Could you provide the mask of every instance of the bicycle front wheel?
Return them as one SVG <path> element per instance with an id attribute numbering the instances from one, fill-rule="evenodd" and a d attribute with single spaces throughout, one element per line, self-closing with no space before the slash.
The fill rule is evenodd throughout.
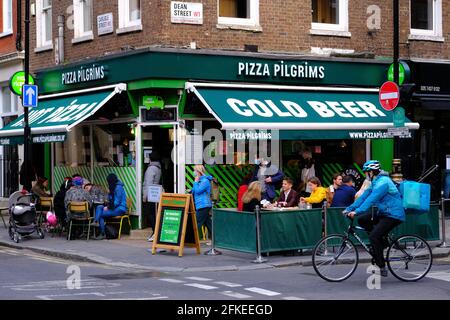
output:
<path id="1" fill-rule="evenodd" d="M 340 282 L 350 277 L 356 269 L 358 264 L 358 252 L 355 246 L 350 239 L 341 235 L 329 235 L 329 236 L 322 238 L 316 245 L 312 253 L 312 262 L 314 269 L 319 276 L 324 279 L 331 282 Z"/>
<path id="2" fill-rule="evenodd" d="M 395 277 L 403 281 L 411 282 L 420 280 L 428 273 L 432 265 L 432 250 L 426 241 L 419 236 L 411 235 L 403 235 L 396 239 L 389 248 L 387 254 L 387 260 L 388 268 Z"/>

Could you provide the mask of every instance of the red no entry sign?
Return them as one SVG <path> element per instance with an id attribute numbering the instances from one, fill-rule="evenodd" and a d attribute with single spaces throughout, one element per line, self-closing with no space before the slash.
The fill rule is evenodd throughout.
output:
<path id="1" fill-rule="evenodd" d="M 396 83 L 391 81 L 389 81 L 384 83 L 381 87 L 379 91 L 379 100 L 381 105 L 385 110 L 390 111 L 394 109 L 398 104 L 400 98 L 399 89 Z"/>

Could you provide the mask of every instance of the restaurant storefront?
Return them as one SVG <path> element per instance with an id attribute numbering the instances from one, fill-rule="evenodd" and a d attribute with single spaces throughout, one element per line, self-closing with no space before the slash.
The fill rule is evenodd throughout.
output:
<path id="1" fill-rule="evenodd" d="M 346 171 L 362 176 L 360 165 L 369 157 L 380 159 L 387 170 L 391 169 L 393 144 L 386 129 L 393 126 L 392 113 L 381 109 L 378 102 L 378 88 L 386 79 L 388 63 L 384 62 L 337 59 L 302 59 L 292 56 L 216 52 L 195 50 L 146 49 L 129 53 L 99 58 L 76 64 L 40 71 L 36 75 L 40 92 L 39 107 L 30 111 L 30 124 L 37 141 L 45 142 L 46 174 L 52 177 L 52 189 L 57 190 L 64 177 L 79 173 L 92 182 L 105 185 L 108 172 L 115 172 L 124 183 L 127 193 L 133 200 L 133 229 L 146 227 L 147 221 L 142 211 L 142 181 L 150 156 L 155 151 L 160 154 L 163 176 L 162 183 L 165 191 L 183 193 L 192 186 L 194 163 L 205 163 L 209 172 L 219 179 L 221 190 L 221 200 L 217 206 L 228 208 L 236 207 L 236 191 L 243 176 L 253 168 L 251 154 L 248 149 L 251 140 L 266 141 L 271 149 L 280 151 L 280 168 L 288 175 L 296 179 L 298 174 L 295 161 L 302 149 L 308 146 L 322 163 L 324 184 L 329 184 L 332 173 Z M 18 139 L 23 133 L 22 118 L 0 130 L 1 139 Z M 419 124 L 406 121 L 405 125 L 411 129 L 417 129 Z"/>

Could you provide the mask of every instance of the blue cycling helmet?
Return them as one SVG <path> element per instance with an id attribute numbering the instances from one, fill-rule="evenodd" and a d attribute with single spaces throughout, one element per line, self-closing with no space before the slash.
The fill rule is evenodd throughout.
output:
<path id="1" fill-rule="evenodd" d="M 370 160 L 366 162 L 365 162 L 362 169 L 363 172 L 367 172 L 373 170 L 380 170 L 381 168 L 380 162 L 377 160 Z"/>

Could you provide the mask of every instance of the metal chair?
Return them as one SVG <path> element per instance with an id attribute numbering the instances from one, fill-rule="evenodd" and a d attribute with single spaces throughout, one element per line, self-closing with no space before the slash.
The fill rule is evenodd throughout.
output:
<path id="1" fill-rule="evenodd" d="M 119 224 L 118 240 L 120 240 L 122 230 L 123 222 L 124 219 L 127 219 L 130 232 L 131 230 L 131 226 L 130 217 L 132 206 L 132 199 L 128 197 L 127 197 L 126 201 L 128 210 L 126 214 L 119 216 L 112 217 L 105 219 L 105 225 L 108 224 Z"/>
<path id="2" fill-rule="evenodd" d="M 48 211 L 53 211 L 54 206 L 53 205 L 53 197 L 40 197 L 38 202 L 39 206 L 39 211 L 38 225 L 41 226 L 45 220 L 47 210 Z"/>
<path id="3" fill-rule="evenodd" d="M 87 235 L 87 240 L 89 240 L 91 227 L 91 223 L 93 222 L 93 217 L 91 217 L 89 207 L 89 203 L 86 201 L 81 202 L 77 202 L 73 201 L 74 202 L 69 202 L 68 207 L 69 212 L 70 216 L 69 229 L 67 236 L 67 240 L 70 240 L 72 231 L 72 226 L 82 226 L 84 231 L 87 223 L 88 230 Z"/>

